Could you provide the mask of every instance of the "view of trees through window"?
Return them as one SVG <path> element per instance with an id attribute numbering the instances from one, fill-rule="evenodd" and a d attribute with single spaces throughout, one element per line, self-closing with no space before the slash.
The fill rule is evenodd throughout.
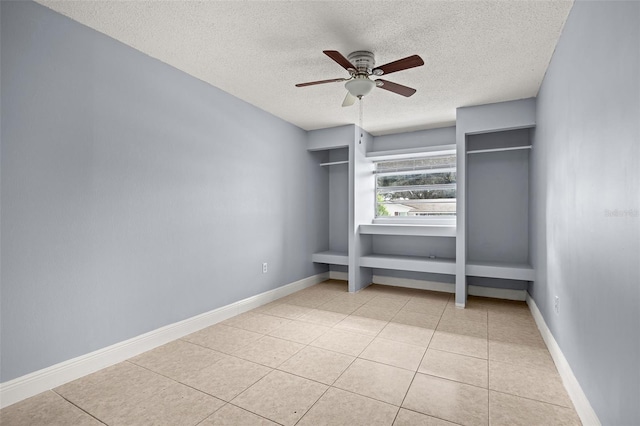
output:
<path id="1" fill-rule="evenodd" d="M 436 216 L 451 216 L 456 214 L 456 155 L 438 156 L 404 160 L 384 161 L 376 163 L 376 217 L 402 216 L 413 217 Z"/>

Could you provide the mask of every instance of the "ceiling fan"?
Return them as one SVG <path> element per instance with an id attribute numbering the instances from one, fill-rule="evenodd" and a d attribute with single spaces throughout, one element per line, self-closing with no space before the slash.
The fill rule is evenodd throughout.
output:
<path id="1" fill-rule="evenodd" d="M 424 65 L 424 61 L 418 55 L 414 55 L 376 67 L 373 53 L 366 51 L 357 51 L 349 54 L 347 59 L 339 51 L 330 50 L 325 50 L 324 53 L 349 72 L 350 78 L 340 78 L 296 84 L 296 87 L 302 87 L 320 84 L 346 81 L 345 87 L 348 91 L 342 105 L 344 107 L 353 105 L 355 101 L 370 93 L 374 86 L 408 97 L 412 96 L 416 91 L 416 89 L 381 79 L 371 80 L 369 76 L 380 76 Z"/>

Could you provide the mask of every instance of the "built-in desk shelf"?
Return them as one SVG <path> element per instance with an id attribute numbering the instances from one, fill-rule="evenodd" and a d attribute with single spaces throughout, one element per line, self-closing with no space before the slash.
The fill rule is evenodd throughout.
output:
<path id="1" fill-rule="evenodd" d="M 522 263 L 490 262 L 477 262 L 471 261 L 466 264 L 465 272 L 467 276 L 472 276 L 494 278 L 518 280 L 531 281 L 535 281 L 535 272 L 531 265 Z"/>
<path id="2" fill-rule="evenodd" d="M 344 252 L 334 251 L 325 251 L 312 254 L 312 261 L 316 263 L 320 263 L 336 265 L 343 265 L 348 266 L 348 253 Z"/>
<path id="3" fill-rule="evenodd" d="M 435 259 L 426 257 L 389 255 L 371 254 L 360 257 L 360 266 L 374 268 L 422 272 L 445 274 L 455 274 L 455 260 L 451 259 L 439 258 Z"/>
<path id="4" fill-rule="evenodd" d="M 384 235 L 424 236 L 449 237 L 456 237 L 456 227 L 453 225 L 449 226 L 443 225 L 423 225 L 401 224 L 363 224 L 359 226 L 359 234 Z"/>

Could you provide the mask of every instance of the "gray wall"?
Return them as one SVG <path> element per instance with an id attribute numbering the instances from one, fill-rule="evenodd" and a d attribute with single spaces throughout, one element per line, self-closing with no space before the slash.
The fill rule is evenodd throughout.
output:
<path id="1" fill-rule="evenodd" d="M 308 140 L 307 142 L 309 150 L 318 151 L 340 148 L 347 148 L 352 144 L 354 135 L 354 125 L 344 125 L 335 127 L 322 129 L 313 130 L 308 132 Z"/>
<path id="2" fill-rule="evenodd" d="M 598 2 L 576 1 L 570 14 L 539 92 L 532 166 L 533 219 L 535 239 L 532 252 L 538 278 L 529 289 L 543 316 L 602 423 L 606 425 L 640 425 L 640 278 L 640 2 Z M 558 315 L 553 308 L 553 297 L 560 297 Z"/>
<path id="3" fill-rule="evenodd" d="M 418 131 L 394 134 L 381 136 L 374 136 L 371 151 L 381 151 L 417 148 L 428 146 L 434 146 L 452 144 L 456 144 L 456 135 L 455 126 Z"/>
<path id="4" fill-rule="evenodd" d="M 328 245 L 328 178 L 306 146 L 306 132 L 156 60 L 32 2 L 1 2 L 1 206 L 1 382 L 5 381 L 328 269 L 310 262 L 310 254 Z M 261 274 L 261 262 L 269 262 L 269 273 Z"/>
<path id="5" fill-rule="evenodd" d="M 438 258 L 449 259 L 455 259 L 455 239 L 447 237 L 404 236 L 390 235 L 372 235 L 372 251 L 376 254 L 381 254 L 405 256 L 416 256 L 427 257 L 432 255 Z"/>

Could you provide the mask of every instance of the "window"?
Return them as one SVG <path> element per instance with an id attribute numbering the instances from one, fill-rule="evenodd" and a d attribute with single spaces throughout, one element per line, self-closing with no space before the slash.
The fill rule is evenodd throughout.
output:
<path id="1" fill-rule="evenodd" d="M 376 188 L 376 218 L 391 217 L 413 217 L 418 218 L 456 216 L 456 158 L 455 154 L 398 160 L 382 161 L 377 162 L 375 170 Z"/>

